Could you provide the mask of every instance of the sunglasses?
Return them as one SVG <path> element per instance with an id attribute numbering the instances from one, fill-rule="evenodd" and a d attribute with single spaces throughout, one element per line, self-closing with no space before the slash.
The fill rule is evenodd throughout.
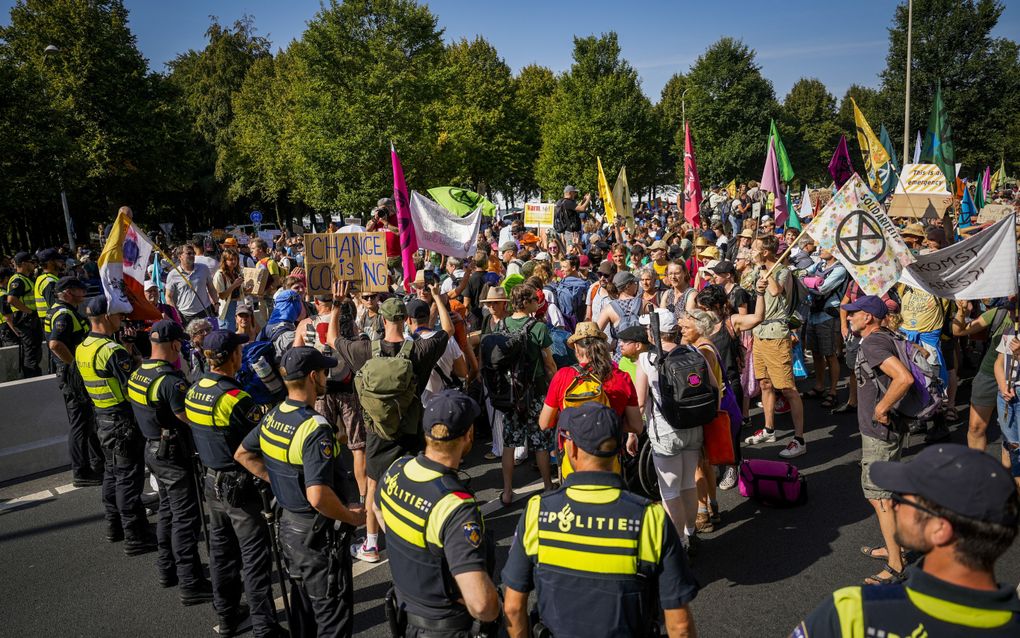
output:
<path id="1" fill-rule="evenodd" d="M 912 507 L 929 515 L 934 518 L 941 518 L 942 516 L 934 511 L 919 504 L 913 501 L 907 500 L 903 494 L 895 492 L 891 492 L 891 499 L 894 503 L 894 507 L 902 505 Z"/>
<path id="2" fill-rule="evenodd" d="M 368 295 L 364 295 L 360 298 L 365 301 L 370 301 L 374 300 L 378 298 L 378 294 L 372 294 Z"/>

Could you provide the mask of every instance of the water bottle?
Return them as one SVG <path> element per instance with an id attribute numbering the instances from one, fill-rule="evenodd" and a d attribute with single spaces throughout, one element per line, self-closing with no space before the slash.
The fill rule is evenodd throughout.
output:
<path id="1" fill-rule="evenodd" d="M 265 357 L 260 357 L 252 363 L 252 367 L 269 392 L 275 394 L 283 391 L 283 386 L 278 374 L 277 375 L 272 366 L 266 361 Z"/>

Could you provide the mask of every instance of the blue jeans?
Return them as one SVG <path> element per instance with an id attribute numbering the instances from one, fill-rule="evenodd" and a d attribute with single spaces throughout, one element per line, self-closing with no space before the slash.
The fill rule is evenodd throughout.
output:
<path id="1" fill-rule="evenodd" d="M 939 375 L 944 387 L 948 388 L 949 378 L 947 367 L 943 355 L 940 341 L 941 331 L 937 330 L 925 332 L 907 330 L 900 327 L 900 332 L 911 342 L 917 344 L 924 344 L 932 347 L 936 353 L 939 366 Z"/>
<path id="2" fill-rule="evenodd" d="M 1014 396 L 1008 403 L 1001 395 L 997 394 L 997 404 L 1000 428 L 1003 436 L 1003 447 L 1008 453 L 1011 463 L 1011 474 L 1015 477 L 1020 477 L 1020 398 Z"/>
<path id="3" fill-rule="evenodd" d="M 734 215 L 730 215 L 729 219 L 732 229 L 732 236 L 735 241 L 742 229 L 743 220 Z"/>

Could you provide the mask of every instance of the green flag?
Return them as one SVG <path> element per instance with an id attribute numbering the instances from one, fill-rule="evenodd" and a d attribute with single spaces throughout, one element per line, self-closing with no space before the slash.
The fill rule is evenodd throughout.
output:
<path id="1" fill-rule="evenodd" d="M 948 119 L 948 114 L 941 95 L 941 88 L 940 83 L 937 88 L 925 137 L 921 155 L 922 162 L 931 163 L 938 165 L 946 177 L 948 189 L 954 190 L 956 182 L 955 155 L 951 135 L 951 129 Z"/>
<path id="2" fill-rule="evenodd" d="M 793 228 L 800 231 L 802 227 L 796 208 L 793 206 L 791 194 L 791 188 L 787 188 L 786 195 L 785 193 L 787 210 L 789 213 L 788 219 L 786 221 L 786 228 Z"/>
<path id="3" fill-rule="evenodd" d="M 448 210 L 462 217 L 472 212 L 480 205 L 484 217 L 493 217 L 497 207 L 484 196 L 469 190 L 450 186 L 428 188 L 428 193 L 441 205 Z"/>
<path id="4" fill-rule="evenodd" d="M 781 140 L 774 120 L 772 120 L 770 130 L 770 138 L 774 138 L 775 142 L 776 154 L 779 168 L 780 178 L 783 182 L 789 184 L 792 180 L 795 174 L 787 152 Z M 768 148 L 768 141 L 765 147 Z"/>

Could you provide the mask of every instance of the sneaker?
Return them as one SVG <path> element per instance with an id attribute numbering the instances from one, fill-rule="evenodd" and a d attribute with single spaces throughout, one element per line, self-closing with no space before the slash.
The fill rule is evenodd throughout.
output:
<path id="1" fill-rule="evenodd" d="M 711 519 L 709 512 L 705 511 L 699 511 L 696 517 L 695 528 L 698 533 L 710 533 L 714 531 L 715 527 Z"/>
<path id="2" fill-rule="evenodd" d="M 350 550 L 352 557 L 365 562 L 375 563 L 380 561 L 379 552 L 377 547 L 368 547 L 365 543 L 365 539 L 361 538 L 351 545 Z"/>
<path id="3" fill-rule="evenodd" d="M 789 413 L 791 409 L 789 403 L 784 396 L 780 395 L 776 399 L 774 411 L 775 414 L 785 414 Z"/>
<path id="4" fill-rule="evenodd" d="M 800 456 L 806 453 L 806 444 L 801 444 L 794 439 L 789 442 L 785 449 L 779 452 L 779 456 L 783 458 L 792 458 Z"/>
<path id="5" fill-rule="evenodd" d="M 735 466 L 728 466 L 725 471 L 718 487 L 722 490 L 729 490 L 736 486 L 738 479 L 737 470 Z"/>
<path id="6" fill-rule="evenodd" d="M 755 445 L 761 443 L 772 443 L 776 441 L 775 432 L 774 430 L 767 430 L 763 428 L 756 431 L 752 436 L 745 438 L 745 444 Z"/>

